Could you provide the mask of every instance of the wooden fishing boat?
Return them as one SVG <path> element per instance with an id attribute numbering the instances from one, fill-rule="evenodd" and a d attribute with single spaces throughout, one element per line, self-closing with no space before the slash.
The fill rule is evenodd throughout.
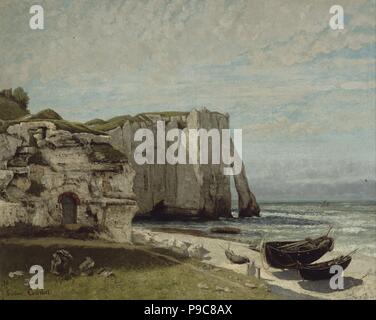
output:
<path id="1" fill-rule="evenodd" d="M 238 264 L 242 264 L 250 262 L 249 258 L 235 254 L 232 250 L 228 249 L 226 249 L 225 252 L 226 257 L 233 263 Z"/>
<path id="2" fill-rule="evenodd" d="M 330 273 L 330 268 L 335 265 L 340 265 L 344 271 L 348 267 L 352 259 L 350 255 L 345 256 L 341 256 L 329 261 L 318 263 L 306 265 L 299 265 L 298 268 L 300 274 L 303 279 L 315 281 L 318 280 L 330 279 L 335 273 Z"/>
<path id="3" fill-rule="evenodd" d="M 333 249 L 334 245 L 334 239 L 328 236 L 328 233 L 327 235 L 319 237 L 315 239 L 307 239 L 300 241 L 287 241 L 267 242 L 263 244 L 261 252 L 263 253 L 265 259 L 269 266 L 281 269 L 296 269 L 298 264 L 307 265 L 321 258 L 324 254 Z"/>
<path id="4" fill-rule="evenodd" d="M 210 229 L 210 232 L 213 233 L 232 234 L 239 234 L 241 233 L 241 229 L 232 227 L 214 227 Z"/>

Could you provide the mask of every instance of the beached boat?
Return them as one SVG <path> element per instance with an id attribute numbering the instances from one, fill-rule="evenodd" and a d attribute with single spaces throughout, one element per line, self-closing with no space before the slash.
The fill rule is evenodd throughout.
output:
<path id="1" fill-rule="evenodd" d="M 235 254 L 232 250 L 228 249 L 226 249 L 225 252 L 225 254 L 228 260 L 235 264 L 242 264 L 250 262 L 249 258 Z"/>
<path id="2" fill-rule="evenodd" d="M 306 265 L 299 265 L 298 268 L 300 274 L 303 279 L 308 280 L 314 281 L 319 280 L 329 279 L 335 274 L 330 272 L 331 266 L 337 265 L 341 266 L 344 271 L 349 265 L 352 259 L 350 255 L 345 256 L 341 256 L 329 261 L 318 263 Z"/>
<path id="3" fill-rule="evenodd" d="M 239 234 L 241 233 L 241 229 L 233 227 L 229 227 L 223 226 L 225 227 L 214 227 L 210 229 L 210 232 L 213 233 L 232 234 Z"/>
<path id="4" fill-rule="evenodd" d="M 319 237 L 315 239 L 307 239 L 299 241 L 285 241 L 267 242 L 262 244 L 261 250 L 268 265 L 275 268 L 284 269 L 296 269 L 298 264 L 307 265 L 321 258 L 324 254 L 333 249 L 334 245 L 334 239 L 328 236 L 328 233 L 327 235 Z"/>

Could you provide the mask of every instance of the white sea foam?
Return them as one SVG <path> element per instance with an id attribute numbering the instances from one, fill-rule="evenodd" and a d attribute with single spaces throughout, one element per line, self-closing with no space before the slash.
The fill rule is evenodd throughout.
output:
<path id="1" fill-rule="evenodd" d="M 329 207 L 321 207 L 320 204 L 311 204 L 300 203 L 294 204 L 289 203 L 285 204 L 269 204 L 261 205 L 261 218 L 229 219 L 222 219 L 218 221 L 198 222 L 181 222 L 177 221 L 169 222 L 141 222 L 146 225 L 167 226 L 181 228 L 183 227 L 191 229 L 206 230 L 214 226 L 230 226 L 239 228 L 243 231 L 236 238 L 242 238 L 246 240 L 253 240 L 264 238 L 268 240 L 277 239 L 290 239 L 292 240 L 318 236 L 327 232 L 329 226 L 333 226 L 331 234 L 335 239 L 335 251 L 343 253 L 353 250 L 357 248 L 359 253 L 369 256 L 376 257 L 376 203 L 339 203 L 329 204 Z"/>

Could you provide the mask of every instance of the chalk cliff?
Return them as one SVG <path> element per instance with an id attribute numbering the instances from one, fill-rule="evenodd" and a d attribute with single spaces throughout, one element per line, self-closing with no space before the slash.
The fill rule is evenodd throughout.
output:
<path id="1" fill-rule="evenodd" d="M 188 137 L 188 129 L 229 129 L 229 116 L 203 108 L 189 113 L 172 112 L 168 113 L 145 113 L 134 118 L 126 118 L 107 131 L 112 138 L 111 143 L 126 154 L 136 174 L 134 189 L 141 213 L 151 212 L 162 217 L 186 216 L 212 219 L 231 216 L 231 204 L 230 177 L 223 174 L 223 163 L 216 165 L 195 165 L 191 164 L 181 165 L 172 165 L 168 164 L 162 165 L 137 165 L 134 160 L 134 152 L 137 145 L 133 140 L 135 132 L 141 128 L 152 129 L 156 138 L 156 122 L 160 120 L 166 122 L 166 131 L 173 128 L 183 129 Z M 239 200 L 239 216 L 258 216 L 260 211 L 255 198 L 250 190 L 243 165 L 241 173 L 234 177 Z M 106 129 L 109 123 L 93 127 L 97 129 Z"/>
<path id="2" fill-rule="evenodd" d="M 119 117 L 106 121 L 96 120 L 86 125 L 66 122 L 50 109 L 33 116 L 29 115 L 22 119 L 9 121 L 0 121 L 0 227 L 14 226 L 18 223 L 28 224 L 42 227 L 66 224 L 79 224 L 107 228 L 116 240 L 125 241 L 130 239 L 132 218 L 137 214 L 153 214 L 163 218 L 174 218 L 178 216 L 212 219 L 231 216 L 231 200 L 230 181 L 231 177 L 223 174 L 223 163 L 214 165 L 190 164 L 182 165 L 158 164 L 138 165 L 134 159 L 134 152 L 138 143 L 134 142 L 134 134 L 140 128 L 147 128 L 155 132 L 157 120 L 165 121 L 167 131 L 174 128 L 182 129 L 188 135 L 188 129 L 229 129 L 229 116 L 203 109 L 190 112 L 177 112 L 145 113 L 134 117 L 128 116 Z M 243 164 L 241 173 L 234 177 L 235 184 L 239 199 L 239 216 L 252 216 L 260 214 L 255 197 L 250 190 Z"/>
<path id="3" fill-rule="evenodd" d="M 48 121 L 31 121 L 11 125 L 0 136 L 0 227 L 10 227 L 20 224 L 42 227 L 53 226 L 59 226 L 63 224 L 77 224 L 85 226 L 94 226 L 104 230 L 109 230 L 113 239 L 120 241 L 130 241 L 131 235 L 131 222 L 138 209 L 133 189 L 134 171 L 128 163 L 126 156 L 118 150 L 114 149 L 109 143 L 110 137 L 108 136 L 82 132 L 78 133 L 58 129 L 55 123 Z"/>

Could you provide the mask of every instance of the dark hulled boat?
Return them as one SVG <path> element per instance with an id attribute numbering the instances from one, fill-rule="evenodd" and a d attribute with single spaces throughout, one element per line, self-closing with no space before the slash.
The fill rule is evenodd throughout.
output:
<path id="1" fill-rule="evenodd" d="M 318 280 L 330 279 L 335 273 L 330 273 L 330 268 L 335 265 L 340 265 L 344 271 L 348 267 L 352 259 L 350 255 L 345 256 L 341 256 L 329 261 L 313 264 L 306 265 L 302 265 L 298 266 L 299 273 L 303 279 L 315 281 Z"/>
<path id="2" fill-rule="evenodd" d="M 225 254 L 228 260 L 235 264 L 242 264 L 250 262 L 249 258 L 235 254 L 232 250 L 228 249 L 226 249 L 225 252 Z"/>
<path id="3" fill-rule="evenodd" d="M 289 241 L 269 242 L 263 243 L 262 249 L 265 259 L 269 266 L 281 269 L 292 269 L 297 268 L 298 264 L 303 264 L 301 265 L 309 264 L 321 258 L 324 254 L 333 249 L 334 243 L 334 239 L 326 235 L 313 239 L 307 239 L 300 241 Z"/>

